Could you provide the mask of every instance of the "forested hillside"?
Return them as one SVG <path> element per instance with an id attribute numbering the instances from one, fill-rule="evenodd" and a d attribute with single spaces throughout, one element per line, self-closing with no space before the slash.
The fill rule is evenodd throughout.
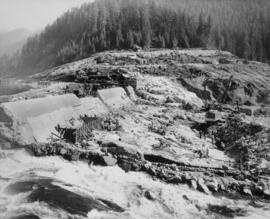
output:
<path id="1" fill-rule="evenodd" d="M 227 50 L 243 58 L 266 62 L 270 61 L 270 0 L 264 0 L 143 0 L 99 0 L 93 3 L 84 4 L 79 8 L 72 9 L 64 14 L 51 25 L 47 26 L 42 33 L 29 39 L 20 53 L 13 57 L 5 57 L 0 60 L 0 73 L 12 72 L 29 73 L 36 72 L 54 66 L 87 57 L 96 52 L 113 49 L 128 49 L 136 44 L 147 48 L 152 47 L 165 48 L 189 48 L 200 47 Z"/>

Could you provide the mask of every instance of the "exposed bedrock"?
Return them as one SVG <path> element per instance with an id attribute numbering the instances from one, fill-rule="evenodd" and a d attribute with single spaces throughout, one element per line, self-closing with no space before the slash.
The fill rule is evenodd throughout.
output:
<path id="1" fill-rule="evenodd" d="M 126 171 L 142 171 L 157 179 L 161 180 L 168 183 L 177 184 L 188 184 L 191 188 L 196 189 L 207 194 L 216 193 L 220 192 L 225 193 L 232 194 L 236 192 L 240 195 L 243 195 L 249 197 L 256 196 L 265 199 L 270 199 L 267 185 L 258 179 L 254 179 L 252 175 L 248 172 L 242 172 L 235 169 L 219 168 L 215 168 L 200 166 L 194 166 L 183 163 L 176 162 L 160 155 L 143 154 L 130 145 L 119 141 L 112 142 L 101 143 L 100 150 L 82 149 L 78 148 L 66 143 L 42 144 L 36 144 L 29 146 L 36 156 L 52 156 L 56 155 L 72 161 L 80 160 L 84 160 L 93 165 L 99 165 L 106 166 L 117 165 Z"/>

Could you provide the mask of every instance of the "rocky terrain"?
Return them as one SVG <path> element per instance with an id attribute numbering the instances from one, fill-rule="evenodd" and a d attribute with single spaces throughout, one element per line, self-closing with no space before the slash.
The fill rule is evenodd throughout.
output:
<path id="1" fill-rule="evenodd" d="M 4 207 L 12 193 L 21 182 L 26 192 L 33 190 L 28 201 L 33 202 L 58 203 L 58 207 L 69 213 L 61 214 L 61 218 L 76 217 L 91 217 L 91 212 L 110 212 L 103 215 L 96 214 L 96 218 L 187 218 L 230 218 L 234 217 L 259 218 L 268 218 L 270 210 L 270 169 L 269 102 L 270 66 L 259 62 L 242 60 L 227 52 L 211 50 L 188 50 L 115 51 L 96 54 L 89 58 L 52 69 L 35 75 L 27 80 L 33 86 L 31 90 L 22 93 L 6 96 L 4 102 L 16 103 L 20 101 L 40 99 L 51 95 L 55 96 L 74 93 L 81 102 L 86 105 L 97 120 L 92 130 L 81 136 L 79 141 L 74 142 L 56 133 L 46 142 L 37 140 L 29 144 L 14 141 L 13 135 L 18 135 L 20 122 L 8 128 L 3 121 L 1 127 L 2 144 L 8 149 L 14 145 L 30 149 L 36 157 L 30 161 L 22 160 L 27 172 L 31 174 L 30 162 L 37 163 L 36 159 L 58 159 L 63 158 L 68 161 L 57 160 L 55 165 L 48 161 L 50 168 L 47 172 L 56 171 L 56 174 L 40 174 L 48 180 L 40 179 L 29 182 L 29 178 L 21 179 L 4 170 L 0 176 L 5 182 L 1 188 L 6 198 L 0 202 L 0 208 L 5 209 L 3 215 L 13 215 L 15 210 Z M 46 188 L 50 191 L 56 189 L 64 198 L 66 194 L 63 189 L 73 192 L 80 210 L 76 210 L 72 204 L 68 207 L 58 199 L 46 200 L 35 198 L 40 188 Z M 89 78 L 108 75 L 111 83 L 102 84 L 97 94 L 89 90 Z M 77 184 L 67 175 L 75 174 L 78 178 L 82 170 L 89 176 L 81 188 L 67 189 L 64 183 Z M 114 76 L 122 74 L 137 80 L 135 87 L 115 83 Z M 17 164 L 6 164 L 7 160 L 12 163 L 17 155 L 11 155 L 3 150 L 0 164 L 9 167 Z M 77 194 L 86 194 L 94 196 L 89 207 Z M 67 176 L 57 175 L 58 171 L 64 164 L 70 166 L 70 172 L 65 168 Z M 73 114 L 72 127 L 86 115 L 78 117 Z M 27 209 L 30 213 L 42 218 L 42 214 Z M 51 181 L 54 176 L 58 179 L 57 188 Z M 214 113 L 215 117 L 212 121 L 207 116 L 209 112 Z M 45 131 L 46 121 L 38 117 Z M 32 129 L 35 120 L 27 119 Z M 93 103 L 88 98 L 92 96 L 97 98 Z M 10 105 L 2 103 L 3 111 Z M 125 88 L 114 93 L 118 86 Z M 120 96 L 121 91 L 127 93 Z M 102 178 L 98 180 L 99 173 Z"/>

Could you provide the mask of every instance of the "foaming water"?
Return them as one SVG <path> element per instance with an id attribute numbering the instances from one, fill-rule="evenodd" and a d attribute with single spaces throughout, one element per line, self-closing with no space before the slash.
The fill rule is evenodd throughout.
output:
<path id="1" fill-rule="evenodd" d="M 83 162 L 70 162 L 58 157 L 48 157 L 38 158 L 31 155 L 24 149 L 16 150 L 2 150 L 0 153 L 4 154 L 0 159 L 0 218 L 93 218 L 219 218 L 217 215 L 207 211 L 208 204 L 217 204 L 229 206 L 238 206 L 247 209 L 248 213 L 245 217 L 267 218 L 269 209 L 257 209 L 250 207 L 244 202 L 215 197 L 191 190 L 186 185 L 169 185 L 162 182 L 153 180 L 150 176 L 142 173 L 132 172 L 127 173 L 117 167 L 108 167 L 88 166 L 88 164 Z M 146 192 L 150 193 L 152 198 L 150 200 L 145 194 Z"/>

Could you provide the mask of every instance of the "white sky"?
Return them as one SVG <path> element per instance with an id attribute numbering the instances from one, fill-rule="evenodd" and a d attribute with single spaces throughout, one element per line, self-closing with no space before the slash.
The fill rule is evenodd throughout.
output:
<path id="1" fill-rule="evenodd" d="M 92 1 L 90 0 L 0 0 L 0 30 L 10 30 L 23 27 L 33 30 L 40 29 L 44 27 L 48 24 L 52 22 L 58 17 L 62 14 L 69 9 L 73 7 L 80 6 L 82 3 Z"/>

